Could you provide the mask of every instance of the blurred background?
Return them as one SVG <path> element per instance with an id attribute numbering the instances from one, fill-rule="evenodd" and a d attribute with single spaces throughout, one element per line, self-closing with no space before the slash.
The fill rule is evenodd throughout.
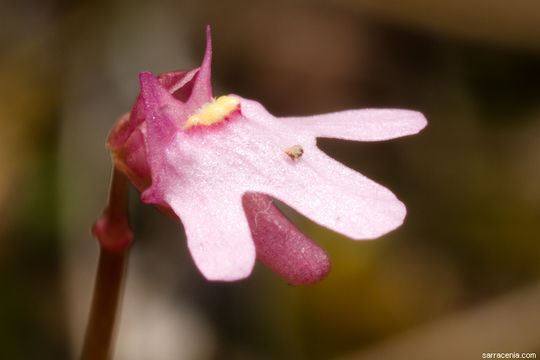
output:
<path id="1" fill-rule="evenodd" d="M 355 242 L 316 225 L 289 209 L 284 209 L 294 222 L 328 251 L 334 265 L 329 277 L 315 286 L 292 287 L 258 262 L 250 279 L 234 283 L 211 283 L 202 278 L 188 254 L 182 227 L 141 202 L 132 188 L 130 211 L 136 242 L 132 248 L 115 359 L 481 359 L 483 352 L 540 352 L 540 4 L 533 0 L 502 1 L 494 0 L 435 2 L 427 0 L 385 1 L 354 0 L 300 1 L 126 1 L 6 0 L 0 6 L 0 279 L 0 359 L 77 359 L 89 308 L 98 251 L 89 229 L 106 202 L 111 163 L 104 142 L 117 117 L 130 110 L 138 91 L 139 71 L 163 72 L 198 67 L 204 53 L 206 24 L 212 25 L 214 49 L 213 78 L 215 94 L 233 93 L 262 102 L 273 115 L 303 115 L 366 107 L 408 108 L 424 112 L 430 124 L 420 135 L 384 142 L 358 143 L 321 139 L 317 142 L 326 153 L 391 189 L 409 208 L 403 227 L 375 241 Z"/>

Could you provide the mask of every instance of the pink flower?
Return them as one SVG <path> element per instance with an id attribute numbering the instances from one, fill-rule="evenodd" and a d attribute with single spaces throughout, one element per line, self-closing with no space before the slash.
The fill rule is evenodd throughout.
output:
<path id="1" fill-rule="evenodd" d="M 141 93 L 130 113 L 123 116 L 112 131 L 108 143 L 116 165 L 142 193 L 142 201 L 156 205 L 167 214 L 180 218 L 185 229 L 189 249 L 196 265 L 207 279 L 231 281 L 248 277 L 257 258 L 292 284 L 307 284 L 319 281 L 329 273 L 330 262 L 325 252 L 295 227 L 273 204 L 271 197 L 282 201 L 317 223 L 354 239 L 374 239 L 400 226 L 406 214 L 406 208 L 389 190 L 327 156 L 315 146 L 317 136 L 362 141 L 384 140 L 417 133 L 427 124 L 424 116 L 416 111 L 385 109 L 352 110 L 306 117 L 277 118 L 268 113 L 260 103 L 233 95 L 212 99 L 210 66 L 212 54 L 210 32 L 208 27 L 206 52 L 200 68 L 163 74 L 157 77 L 147 72 L 140 73 Z"/>

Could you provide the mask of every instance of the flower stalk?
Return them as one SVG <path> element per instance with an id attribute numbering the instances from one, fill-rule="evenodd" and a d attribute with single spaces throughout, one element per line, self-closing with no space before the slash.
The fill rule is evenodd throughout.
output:
<path id="1" fill-rule="evenodd" d="M 128 259 L 129 249 L 134 237 L 128 225 L 127 210 L 127 202 L 128 180 L 122 172 L 114 168 L 110 189 L 108 205 L 96 222 L 92 230 L 99 242 L 100 252 L 92 303 L 81 358 L 85 360 L 103 360 L 110 359 L 114 349 L 115 325 L 120 306 Z"/>

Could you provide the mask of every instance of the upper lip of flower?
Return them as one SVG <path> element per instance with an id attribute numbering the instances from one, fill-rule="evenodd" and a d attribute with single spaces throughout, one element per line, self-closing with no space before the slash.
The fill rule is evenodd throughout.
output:
<path id="1" fill-rule="evenodd" d="M 146 150 L 153 184 L 141 195 L 144 202 L 168 205 L 183 222 L 192 256 L 200 270 L 210 280 L 235 280 L 249 276 L 255 259 L 255 250 L 241 200 L 246 192 L 264 193 L 282 201 L 317 223 L 354 239 L 370 239 L 378 237 L 401 225 L 406 213 L 405 207 L 389 190 L 327 156 L 316 145 L 316 137 L 331 137 L 361 141 L 383 140 L 418 133 L 427 123 L 423 115 L 415 111 L 382 109 L 351 110 L 336 113 L 304 117 L 277 118 L 268 113 L 259 103 L 233 95 L 240 101 L 240 110 L 231 115 L 230 121 L 199 131 L 184 128 L 187 119 L 212 98 L 210 79 L 211 42 L 208 28 L 206 53 L 200 69 L 194 80 L 191 95 L 185 102 L 177 99 L 150 73 L 140 73 L 141 94 L 146 122 Z M 283 150 L 296 145 L 300 145 L 304 153 L 294 161 Z"/>

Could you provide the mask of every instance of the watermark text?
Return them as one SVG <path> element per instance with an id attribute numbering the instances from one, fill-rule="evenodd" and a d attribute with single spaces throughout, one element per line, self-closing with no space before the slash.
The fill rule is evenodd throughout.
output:
<path id="1" fill-rule="evenodd" d="M 482 358 L 485 359 L 535 359 L 537 358 L 536 353 L 527 353 L 509 352 L 505 353 L 497 352 L 490 352 L 488 353 L 482 353 Z"/>

